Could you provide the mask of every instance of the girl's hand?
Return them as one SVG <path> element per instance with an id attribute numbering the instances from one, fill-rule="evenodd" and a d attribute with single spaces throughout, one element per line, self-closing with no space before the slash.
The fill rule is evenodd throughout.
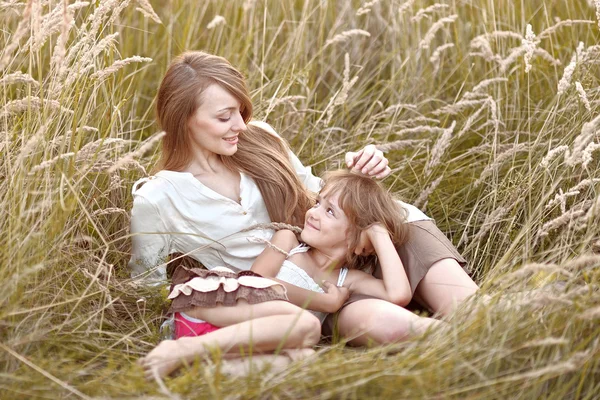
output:
<path id="1" fill-rule="evenodd" d="M 323 281 L 323 288 L 325 292 L 324 296 L 325 296 L 327 300 L 327 308 L 326 312 L 330 313 L 337 312 L 348 298 L 350 293 L 348 288 L 343 287 L 339 287 L 327 281 Z"/>
<path id="2" fill-rule="evenodd" d="M 380 179 L 384 178 L 390 174 L 391 170 L 388 166 L 388 160 L 384 156 L 382 151 L 377 149 L 375 145 L 368 145 L 357 152 L 350 152 L 346 153 L 345 159 L 347 167 L 356 172 L 362 173 L 362 174 Z"/>
<path id="3" fill-rule="evenodd" d="M 360 239 L 358 244 L 354 251 L 355 255 L 370 255 L 375 252 L 374 243 L 378 240 L 388 237 L 389 239 L 389 234 L 386 228 L 380 223 L 376 223 L 368 228 L 361 232 Z"/>

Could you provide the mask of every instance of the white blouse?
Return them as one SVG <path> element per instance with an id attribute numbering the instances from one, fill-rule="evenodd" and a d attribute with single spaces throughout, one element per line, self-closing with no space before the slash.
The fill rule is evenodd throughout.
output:
<path id="1" fill-rule="evenodd" d="M 262 196 L 253 179 L 241 172 L 240 191 L 240 204 L 223 196 L 204 185 L 190 173 L 162 170 L 152 176 L 138 180 L 133 186 L 132 193 L 134 198 L 131 216 L 132 254 L 129 264 L 132 277 L 139 276 L 149 283 L 166 281 L 166 262 L 169 254 L 182 253 L 191 256 L 210 269 L 220 266 L 227 266 L 237 271 L 250 269 L 255 259 L 265 249 L 265 244 L 251 237 L 270 240 L 274 232 L 266 229 L 257 229 L 241 232 L 254 225 L 271 222 Z M 304 167 L 297 157 L 290 151 L 290 160 L 300 179 L 309 190 L 319 192 L 321 185 L 321 179 L 313 175 L 310 167 Z M 401 203 L 408 210 L 409 222 L 429 218 L 414 206 Z"/>

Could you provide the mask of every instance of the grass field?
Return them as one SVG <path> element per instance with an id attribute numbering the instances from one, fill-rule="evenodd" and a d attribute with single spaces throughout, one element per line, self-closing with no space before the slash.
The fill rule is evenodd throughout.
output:
<path id="1" fill-rule="evenodd" d="M 348 1 L 340 0 L 130 1 L 4 0 L 0 2 L 0 306 L 0 398 L 327 398 L 594 399 L 600 391 L 600 102 L 600 2 L 584 0 L 459 0 L 439 2 L 414 0 Z M 222 375 L 218 353 L 211 364 L 199 363 L 160 384 L 145 381 L 134 361 L 156 345 L 166 292 L 144 288 L 128 279 L 130 189 L 133 182 L 151 172 L 158 150 L 153 108 L 155 92 L 170 60 L 186 49 L 201 49 L 226 57 L 247 76 L 257 119 L 269 121 L 289 142 L 301 159 L 319 173 L 338 166 L 345 152 L 373 143 L 385 149 L 394 173 L 383 181 L 394 193 L 425 210 L 467 258 L 476 281 L 492 299 L 487 305 L 476 301 L 450 318 L 448 326 L 406 343 L 371 349 L 349 349 L 339 345 L 321 347 L 318 359 L 296 363 L 284 372 L 257 371 L 242 379 Z"/>

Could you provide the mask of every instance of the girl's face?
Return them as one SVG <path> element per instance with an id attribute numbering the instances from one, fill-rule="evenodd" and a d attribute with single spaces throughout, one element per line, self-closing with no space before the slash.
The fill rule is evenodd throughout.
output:
<path id="1" fill-rule="evenodd" d="M 211 153 L 229 156 L 234 154 L 237 150 L 238 137 L 239 133 L 245 130 L 246 126 L 240 112 L 241 102 L 230 93 L 217 84 L 212 84 L 205 89 L 201 95 L 200 105 L 189 119 L 187 124 L 191 140 L 191 143 L 194 151 L 200 151 L 204 153 Z"/>
<path id="2" fill-rule="evenodd" d="M 310 246 L 318 249 L 324 252 L 333 252 L 334 250 L 343 249 L 344 253 L 348 251 L 348 238 L 349 222 L 346 216 L 339 206 L 337 194 L 331 193 L 329 194 L 323 192 L 317 196 L 316 204 L 306 212 L 304 228 L 301 234 L 301 239 Z"/>

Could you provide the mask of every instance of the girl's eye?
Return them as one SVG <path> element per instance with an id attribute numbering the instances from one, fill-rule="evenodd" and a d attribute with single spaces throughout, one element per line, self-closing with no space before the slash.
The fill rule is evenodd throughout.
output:
<path id="1" fill-rule="evenodd" d="M 230 119 L 230 117 L 226 117 L 228 118 L 220 118 L 218 119 L 222 122 L 228 122 Z"/>
<path id="2" fill-rule="evenodd" d="M 316 204 L 312 207 L 318 207 L 316 206 L 320 205 L 320 202 L 318 200 L 314 203 Z"/>
<path id="3" fill-rule="evenodd" d="M 330 215 L 334 216 L 334 212 L 332 208 L 328 208 L 327 211 Z"/>

